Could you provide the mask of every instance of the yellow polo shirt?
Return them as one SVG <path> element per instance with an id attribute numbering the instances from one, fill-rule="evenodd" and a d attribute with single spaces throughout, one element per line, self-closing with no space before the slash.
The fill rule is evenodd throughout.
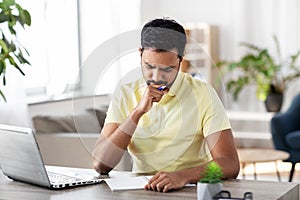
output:
<path id="1" fill-rule="evenodd" d="M 224 111 L 224 108 L 214 89 L 208 84 L 194 78 L 188 74 L 179 72 L 175 80 L 168 93 L 164 95 L 160 102 L 154 104 L 150 111 L 142 116 L 134 133 L 128 148 L 133 160 L 133 171 L 137 173 L 153 174 L 159 171 L 176 171 L 187 168 L 194 167 L 211 160 L 211 156 L 206 143 L 204 142 L 204 138 L 213 133 L 230 128 L 230 123 Z M 108 110 L 105 123 L 117 123 L 121 124 L 129 115 L 139 102 L 147 86 L 143 78 L 132 83 L 122 86 L 114 93 L 113 98 Z"/>

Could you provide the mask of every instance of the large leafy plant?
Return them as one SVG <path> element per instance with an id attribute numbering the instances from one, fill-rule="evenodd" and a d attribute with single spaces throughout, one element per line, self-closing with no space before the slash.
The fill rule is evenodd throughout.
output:
<path id="1" fill-rule="evenodd" d="M 212 184 L 221 182 L 224 175 L 224 174 L 221 167 L 219 166 L 217 162 L 213 161 L 207 164 L 206 168 L 203 173 L 202 176 L 202 178 L 198 181 L 201 183 L 210 183 Z"/>
<path id="2" fill-rule="evenodd" d="M 17 35 L 16 26 L 20 25 L 25 29 L 25 25 L 30 26 L 31 24 L 31 17 L 29 12 L 23 8 L 13 0 L 3 0 L 0 4 L 0 64 L 0 77 L 2 77 L 2 81 L 4 86 L 6 85 L 6 79 L 5 75 L 7 68 L 7 66 L 11 66 L 15 68 L 23 75 L 25 75 L 23 71 L 21 70 L 20 65 L 26 64 L 30 65 L 29 61 L 25 57 L 24 55 L 29 55 L 27 51 L 17 40 Z M 3 93 L 0 87 L 0 96 L 6 101 L 5 95 Z"/>
<path id="3" fill-rule="evenodd" d="M 238 76 L 230 79 L 226 82 L 226 87 L 228 91 L 232 92 L 234 99 L 237 100 L 239 94 L 244 87 L 249 84 L 256 84 L 256 97 L 260 100 L 265 100 L 269 93 L 276 93 L 283 94 L 289 82 L 299 77 L 300 77 L 300 67 L 296 65 L 297 60 L 300 55 L 300 50 L 286 59 L 282 58 L 279 42 L 276 36 L 274 34 L 273 38 L 275 43 L 277 55 L 276 56 L 272 56 L 267 48 L 261 48 L 255 45 L 244 42 L 239 44 L 245 47 L 250 51 L 242 57 L 239 61 L 230 62 L 224 61 L 221 62 L 217 65 L 222 67 L 223 71 L 228 72 L 234 71 L 238 72 Z M 225 71 L 223 66 L 226 66 Z"/>

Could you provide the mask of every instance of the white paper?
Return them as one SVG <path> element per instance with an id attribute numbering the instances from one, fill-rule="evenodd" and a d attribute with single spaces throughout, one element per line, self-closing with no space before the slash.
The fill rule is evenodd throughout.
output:
<path id="1" fill-rule="evenodd" d="M 105 179 L 105 181 L 108 185 L 112 191 L 117 190 L 131 190 L 140 189 L 144 189 L 144 186 L 148 183 L 149 179 L 149 177 L 143 176 L 139 176 L 135 177 L 129 177 L 115 178 Z"/>

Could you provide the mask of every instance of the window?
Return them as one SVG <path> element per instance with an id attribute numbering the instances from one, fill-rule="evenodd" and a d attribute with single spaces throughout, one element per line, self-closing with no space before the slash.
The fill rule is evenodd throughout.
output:
<path id="1" fill-rule="evenodd" d="M 24 67 L 26 76 L 24 83 L 28 95 L 38 94 L 49 95 L 54 95 L 59 94 L 66 90 L 67 87 L 79 83 L 78 75 L 79 69 L 79 53 L 78 28 L 77 1 L 71 0 L 43 0 L 39 1 L 33 0 L 27 0 L 26 4 L 22 6 L 30 12 L 32 19 L 32 25 L 26 29 L 20 38 L 21 41 L 30 54 L 29 60 L 32 66 Z"/>
<path id="2" fill-rule="evenodd" d="M 26 75 L 24 82 L 28 96 L 40 95 L 55 97 L 64 93 L 73 87 L 81 88 L 81 84 L 82 76 L 89 76 L 80 71 L 80 66 L 97 47 L 110 38 L 120 33 L 134 29 L 140 28 L 140 0 L 135 0 L 130 3 L 120 0 L 91 0 L 87 1 L 81 0 L 43 0 L 39 1 L 31 0 L 27 0 L 23 7 L 29 11 L 32 17 L 32 25 L 25 30 L 20 40 L 30 54 L 29 60 L 32 66 L 23 67 Z M 108 76 L 104 81 L 106 85 L 112 80 L 118 80 L 123 73 L 113 73 L 120 70 L 120 62 L 115 62 L 109 71 Z M 113 91 L 114 85 L 98 92 L 98 94 L 109 93 Z"/>

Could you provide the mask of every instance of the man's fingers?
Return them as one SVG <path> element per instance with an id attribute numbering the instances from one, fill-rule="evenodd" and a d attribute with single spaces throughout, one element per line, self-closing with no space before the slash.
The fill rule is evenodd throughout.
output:
<path id="1" fill-rule="evenodd" d="M 152 190 L 156 191 L 160 191 L 159 192 L 164 190 L 165 185 L 169 184 L 169 180 L 170 181 L 167 175 L 162 172 L 160 172 L 156 174 L 149 180 L 148 184 Z"/>
<path id="2" fill-rule="evenodd" d="M 160 101 L 160 100 L 164 94 L 164 92 L 163 91 L 159 91 L 157 88 L 150 86 L 149 85 L 146 93 L 146 95 L 152 102 L 156 102 Z"/>
<path id="3" fill-rule="evenodd" d="M 152 96 L 154 97 L 150 97 L 152 98 L 152 102 L 159 102 L 160 101 L 162 97 L 160 96 Z"/>
<path id="4" fill-rule="evenodd" d="M 172 189 L 172 185 L 170 182 L 168 185 L 167 183 L 164 187 L 162 192 L 165 192 L 163 193 L 167 192 Z"/>

